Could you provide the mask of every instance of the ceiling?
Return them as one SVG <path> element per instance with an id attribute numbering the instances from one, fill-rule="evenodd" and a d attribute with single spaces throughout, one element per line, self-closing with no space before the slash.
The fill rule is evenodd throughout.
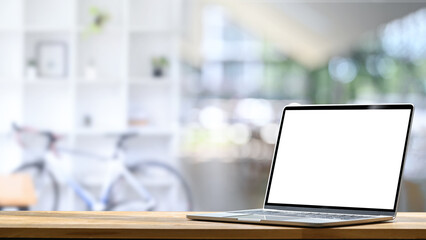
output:
<path id="1" fill-rule="evenodd" d="M 269 41 L 279 49 L 296 60 L 308 67 L 313 68 L 325 63 L 331 56 L 343 54 L 361 39 L 364 34 L 378 28 L 383 24 L 402 17 L 421 9 L 426 8 L 426 1 L 402 1 L 332 0 L 304 0 L 300 1 L 282 0 L 203 0 L 204 4 L 218 4 L 224 6 L 235 20 L 248 30 Z"/>
<path id="2" fill-rule="evenodd" d="M 313 65 L 317 65 L 332 56 L 343 52 L 358 42 L 365 33 L 378 28 L 378 27 L 395 19 L 401 18 L 413 12 L 426 7 L 426 1 L 420 2 L 412 2 L 408 1 L 404 2 L 380 1 L 335 1 L 331 2 L 319 1 L 292 2 L 278 1 L 268 1 L 267 4 L 272 8 L 298 23 L 300 23 L 300 27 L 311 33 L 310 44 L 316 45 L 317 50 L 321 52 L 317 60 L 312 62 Z"/>

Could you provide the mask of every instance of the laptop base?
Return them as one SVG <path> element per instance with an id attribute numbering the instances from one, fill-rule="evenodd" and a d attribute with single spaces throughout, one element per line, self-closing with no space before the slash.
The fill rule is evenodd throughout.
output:
<path id="1" fill-rule="evenodd" d="M 221 222 L 248 223 L 260 224 L 273 225 L 294 226 L 303 227 L 328 227 L 361 224 L 379 222 L 393 220 L 393 217 L 389 216 L 371 216 L 371 218 L 364 218 L 348 220 L 334 219 L 329 219 L 306 217 L 280 216 L 265 215 L 249 214 L 245 211 L 251 211 L 262 210 L 260 209 L 254 209 L 252 210 L 239 211 L 225 212 L 216 212 L 201 214 L 188 214 L 186 218 L 193 220 L 218 221 Z"/>

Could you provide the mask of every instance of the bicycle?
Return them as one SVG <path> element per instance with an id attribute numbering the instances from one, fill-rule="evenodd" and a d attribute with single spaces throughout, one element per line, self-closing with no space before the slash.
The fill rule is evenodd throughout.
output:
<path id="1" fill-rule="evenodd" d="M 34 133 L 45 137 L 47 141 L 43 156 L 38 158 L 34 161 L 26 163 L 17 168 L 14 172 L 27 172 L 32 176 L 36 190 L 39 199 L 37 204 L 29 209 L 32 210 L 59 210 L 61 186 L 65 185 L 70 187 L 75 194 L 83 201 L 86 206 L 86 210 L 94 210 L 98 211 L 107 210 L 130 210 L 149 211 L 158 210 L 163 200 L 168 201 L 164 196 L 169 197 L 164 192 L 157 196 L 152 195 L 153 187 L 147 186 L 143 184 L 148 179 L 152 179 L 156 175 L 166 176 L 172 179 L 169 193 L 176 192 L 186 201 L 186 208 L 181 210 L 192 210 L 193 205 L 192 200 L 192 194 L 188 184 L 182 175 L 175 168 L 168 164 L 154 160 L 148 160 L 138 161 L 130 165 L 126 163 L 125 142 L 130 139 L 139 136 L 135 133 L 129 133 L 119 134 L 116 142 L 113 156 L 107 158 L 84 152 L 57 147 L 61 137 L 49 131 L 41 131 L 26 127 L 20 127 L 14 123 L 13 128 L 18 138 L 25 133 Z M 100 194 L 96 197 L 79 182 L 74 177 L 70 167 L 72 159 L 64 158 L 62 154 L 82 156 L 104 161 L 107 167 L 107 171 L 102 182 Z"/>

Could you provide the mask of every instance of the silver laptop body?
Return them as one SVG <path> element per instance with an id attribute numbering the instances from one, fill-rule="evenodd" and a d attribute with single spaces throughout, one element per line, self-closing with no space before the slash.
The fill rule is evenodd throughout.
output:
<path id="1" fill-rule="evenodd" d="M 403 168 L 414 107 L 410 104 L 382 104 L 378 105 L 312 105 L 288 106 L 284 108 L 270 171 L 263 208 L 256 209 L 198 214 L 188 214 L 187 219 L 202 220 L 313 227 L 325 227 L 367 223 L 391 220 L 395 218 Z"/>

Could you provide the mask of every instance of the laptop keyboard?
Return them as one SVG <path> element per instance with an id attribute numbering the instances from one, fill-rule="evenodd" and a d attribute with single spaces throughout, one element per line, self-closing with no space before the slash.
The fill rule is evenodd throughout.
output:
<path id="1" fill-rule="evenodd" d="M 246 213 L 260 215 L 268 215 L 286 217 L 295 217 L 312 218 L 331 219 L 346 220 L 350 220 L 367 218 L 371 218 L 371 216 L 358 215 L 342 214 L 321 213 L 307 212 L 284 211 L 278 211 L 258 210 L 255 210 L 251 211 L 245 211 L 240 213 Z"/>

